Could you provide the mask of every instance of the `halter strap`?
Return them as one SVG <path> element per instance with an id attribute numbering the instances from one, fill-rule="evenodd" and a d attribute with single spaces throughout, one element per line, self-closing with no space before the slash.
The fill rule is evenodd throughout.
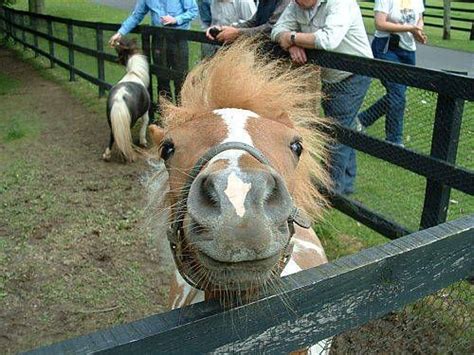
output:
<path id="1" fill-rule="evenodd" d="M 187 201 L 190 189 L 192 184 L 203 168 L 212 158 L 225 151 L 230 150 L 241 150 L 245 151 L 251 155 L 261 163 L 266 165 L 271 166 L 268 160 L 262 152 L 253 146 L 240 142 L 227 142 L 212 147 L 201 157 L 198 160 L 190 172 L 188 178 L 181 191 L 180 198 L 174 220 L 167 232 L 167 237 L 169 241 L 173 256 L 179 272 L 188 284 L 203 291 L 203 287 L 186 273 L 184 269 L 185 257 L 182 246 L 185 243 L 183 225 L 183 221 L 187 208 Z M 295 232 L 293 222 L 301 227 L 308 229 L 311 225 L 310 220 L 294 205 L 287 221 L 290 233 L 282 256 L 279 263 L 279 271 L 281 272 L 289 261 L 292 251 L 291 239 Z"/>

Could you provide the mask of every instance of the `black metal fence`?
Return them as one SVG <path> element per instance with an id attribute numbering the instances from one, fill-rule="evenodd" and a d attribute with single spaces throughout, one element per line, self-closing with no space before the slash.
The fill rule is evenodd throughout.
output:
<path id="1" fill-rule="evenodd" d="M 426 179 L 421 212 L 417 226 L 413 220 L 413 211 L 408 212 L 410 218 L 409 227 L 399 222 L 391 215 L 378 208 L 369 208 L 361 196 L 354 200 L 342 195 L 333 195 L 332 200 L 334 207 L 372 229 L 391 239 L 405 235 L 419 228 L 424 229 L 446 221 L 450 205 L 450 195 L 453 188 L 462 193 L 464 199 L 474 194 L 474 176 L 470 145 L 474 143 L 471 129 L 474 116 L 474 78 L 411 66 L 316 50 L 310 50 L 308 54 L 309 61 L 319 66 L 343 70 L 382 80 L 388 80 L 409 86 L 415 100 L 428 101 L 428 105 L 412 107 L 413 113 L 423 110 L 421 119 L 430 118 L 420 127 L 416 127 L 415 133 L 423 131 L 423 146 L 408 149 L 389 143 L 378 137 L 376 133 L 369 135 L 343 127 L 336 127 L 332 132 L 339 141 L 354 148 L 371 159 L 368 164 L 377 164 L 381 161 L 389 163 L 391 168 L 397 167 Z M 77 75 L 97 86 L 101 97 L 114 83 L 107 80 L 107 64 L 116 63 L 117 57 L 104 43 L 104 39 L 117 30 L 120 25 L 73 20 L 3 8 L 0 14 L 0 21 L 6 34 L 22 45 L 49 59 L 51 66 L 58 65 L 68 70 L 70 80 L 75 80 Z M 157 35 L 173 40 L 180 39 L 196 43 L 209 43 L 202 32 L 141 26 L 132 32 L 138 35 L 145 54 L 151 59 L 151 37 Z M 152 64 L 150 68 L 152 80 L 149 91 L 152 95 L 156 77 L 174 79 L 186 74 Z M 84 70 L 77 61 L 77 55 L 94 60 L 94 72 Z M 469 201 L 465 209 L 453 217 L 458 217 L 474 212 L 474 206 Z M 366 98 L 367 102 L 381 94 L 374 80 L 372 93 Z M 459 143 L 463 145 L 462 165 L 456 163 Z M 62 47 L 63 53 L 58 55 L 58 47 Z M 197 61 L 199 57 L 193 56 L 190 61 Z M 79 31 L 88 31 L 80 36 Z M 429 106 L 435 106 L 434 113 Z"/>

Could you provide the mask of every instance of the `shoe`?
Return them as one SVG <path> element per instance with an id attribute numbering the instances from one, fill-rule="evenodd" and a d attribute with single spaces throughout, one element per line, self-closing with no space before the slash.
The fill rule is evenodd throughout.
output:
<path id="1" fill-rule="evenodd" d="M 355 120 L 355 130 L 358 132 L 365 132 L 366 128 L 360 121 L 358 117 L 356 117 Z"/>

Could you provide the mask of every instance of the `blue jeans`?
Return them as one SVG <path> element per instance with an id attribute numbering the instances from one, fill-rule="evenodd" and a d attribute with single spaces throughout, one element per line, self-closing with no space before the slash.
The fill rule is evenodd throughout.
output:
<path id="1" fill-rule="evenodd" d="M 385 127 L 386 140 L 396 144 L 403 144 L 403 124 L 406 101 L 406 86 L 398 83 L 382 80 L 382 83 L 386 89 L 386 94 L 364 112 L 360 113 L 358 117 L 361 124 L 366 127 L 370 126 L 378 119 L 384 115 L 386 116 Z M 388 49 L 388 44 L 389 38 L 380 38 L 374 37 L 372 44 L 372 50 L 375 58 L 382 59 L 394 62 L 415 65 L 415 51 L 410 51 L 400 48 Z"/>
<path id="2" fill-rule="evenodd" d="M 353 75 L 348 78 L 338 83 L 322 83 L 323 96 L 322 105 L 325 116 L 332 118 L 337 124 L 351 128 L 355 127 L 355 118 L 363 101 L 370 84 L 370 78 L 358 75 Z M 354 149 L 343 144 L 335 143 L 330 146 L 330 164 L 329 169 L 330 175 L 333 181 L 333 188 L 335 192 L 346 194 L 354 192 L 354 185 L 356 173 L 356 155 Z"/>

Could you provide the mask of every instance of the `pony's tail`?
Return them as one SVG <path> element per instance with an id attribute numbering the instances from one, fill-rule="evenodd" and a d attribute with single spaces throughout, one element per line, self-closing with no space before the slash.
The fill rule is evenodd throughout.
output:
<path id="1" fill-rule="evenodd" d="M 114 136 L 115 142 L 118 148 L 123 154 L 128 161 L 131 162 L 135 160 L 135 153 L 133 147 L 130 127 L 131 123 L 131 116 L 127 106 L 125 102 L 121 97 L 113 103 L 110 114 L 112 131 Z"/>

